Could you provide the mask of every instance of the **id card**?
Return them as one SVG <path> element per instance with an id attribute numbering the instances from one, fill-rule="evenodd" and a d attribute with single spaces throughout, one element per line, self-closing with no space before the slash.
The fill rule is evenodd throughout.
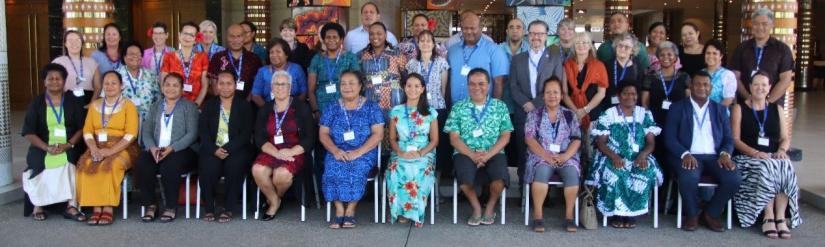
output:
<path id="1" fill-rule="evenodd" d="M 663 101 L 662 105 L 662 109 L 667 110 L 669 110 L 670 107 L 672 102 L 670 101 L 664 100 L 666 101 Z"/>
<path id="2" fill-rule="evenodd" d="M 137 106 L 143 105 L 142 104 L 142 100 L 140 99 L 134 98 L 136 99 L 131 99 L 132 103 Z"/>
<path id="3" fill-rule="evenodd" d="M 475 129 L 472 133 L 473 137 L 478 137 L 482 136 L 483 132 L 480 128 L 479 129 Z"/>
<path id="4" fill-rule="evenodd" d="M 351 130 L 343 133 L 343 137 L 344 141 L 350 141 L 355 139 L 355 135 L 354 131 Z"/>
<path id="5" fill-rule="evenodd" d="M 236 90 L 241 91 L 243 91 L 245 87 L 245 81 L 239 80 L 236 84 Z"/>
<path id="6" fill-rule="evenodd" d="M 469 74 L 470 70 L 471 70 L 469 66 L 465 65 L 461 68 L 461 75 L 466 76 Z"/>
<path id="7" fill-rule="evenodd" d="M 54 136 L 57 137 L 65 137 L 67 136 L 67 132 L 66 129 L 62 128 L 55 128 L 54 132 Z"/>
<path id="8" fill-rule="evenodd" d="M 108 140 L 108 134 L 105 132 L 100 132 L 100 134 L 99 132 L 97 136 L 98 138 L 98 142 L 107 142 Z"/>
<path id="9" fill-rule="evenodd" d="M 378 85 L 382 84 L 383 81 L 381 77 L 379 76 L 373 76 L 369 79 L 371 79 L 371 83 L 374 85 Z"/>
<path id="10" fill-rule="evenodd" d="M 85 95 L 85 91 L 81 88 L 76 88 L 71 91 L 73 91 L 73 95 L 76 97 L 83 97 Z"/>
<path id="11" fill-rule="evenodd" d="M 281 135 L 275 135 L 273 138 L 273 143 L 276 144 L 280 144 L 284 143 L 284 137 Z"/>
<path id="12" fill-rule="evenodd" d="M 328 95 L 329 94 L 336 93 L 337 91 L 336 85 L 331 83 L 325 87 L 325 90 Z"/>
<path id="13" fill-rule="evenodd" d="M 769 146 L 770 142 L 768 138 L 764 137 L 759 137 L 758 140 L 758 145 L 763 146 L 767 146 L 765 147 Z"/>
<path id="14" fill-rule="evenodd" d="M 187 92 L 191 92 L 193 91 L 193 87 L 192 84 L 184 84 L 183 87 L 184 91 Z"/>
<path id="15" fill-rule="evenodd" d="M 416 146 L 410 145 L 408 146 L 406 146 L 406 152 L 414 152 L 418 151 L 418 148 Z"/>
<path id="16" fill-rule="evenodd" d="M 619 100 L 618 96 L 615 96 L 611 97 L 611 104 L 619 104 Z"/>
<path id="17" fill-rule="evenodd" d="M 560 153 L 561 149 L 560 145 L 556 144 L 550 144 L 549 147 L 549 151 L 556 153 Z"/>

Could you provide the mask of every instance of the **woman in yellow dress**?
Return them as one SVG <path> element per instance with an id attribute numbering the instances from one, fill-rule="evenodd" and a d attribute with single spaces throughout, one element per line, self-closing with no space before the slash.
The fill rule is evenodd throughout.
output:
<path id="1" fill-rule="evenodd" d="M 110 225 L 113 221 L 113 207 L 120 205 L 120 184 L 127 170 L 131 167 L 138 153 L 138 149 L 134 142 L 138 133 L 138 114 L 135 105 L 121 95 L 123 85 L 121 76 L 117 72 L 111 71 L 103 74 L 103 85 L 104 97 L 93 101 L 89 106 L 83 130 L 83 138 L 89 149 L 79 158 L 77 172 L 77 198 L 80 206 L 90 206 L 94 207 L 92 216 L 86 221 L 90 225 Z"/>

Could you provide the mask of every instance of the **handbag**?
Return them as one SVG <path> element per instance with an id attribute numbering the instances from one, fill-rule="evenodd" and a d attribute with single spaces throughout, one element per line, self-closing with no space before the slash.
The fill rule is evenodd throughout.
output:
<path id="1" fill-rule="evenodd" d="M 598 228 L 598 221 L 595 203 L 593 193 L 593 188 L 588 186 L 587 185 L 583 191 L 582 200 L 583 207 L 580 213 L 581 224 L 585 229 L 592 230 Z"/>

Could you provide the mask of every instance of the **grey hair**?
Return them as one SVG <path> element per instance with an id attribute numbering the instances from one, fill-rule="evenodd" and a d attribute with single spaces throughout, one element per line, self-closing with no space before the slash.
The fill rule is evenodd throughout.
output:
<path id="1" fill-rule="evenodd" d="M 293 79 L 291 75 L 287 72 L 278 70 L 280 71 L 275 71 L 272 76 L 271 79 L 270 84 L 271 82 L 271 87 L 274 87 L 274 84 L 277 77 L 283 77 L 287 79 L 291 87 L 291 83 Z"/>
<path id="2" fill-rule="evenodd" d="M 612 46 L 614 50 L 615 51 L 617 47 L 618 43 L 628 40 L 631 41 L 633 47 L 632 48 L 631 56 L 633 56 L 637 55 L 640 49 L 639 42 L 637 38 L 632 34 L 628 33 L 619 34 L 614 36 L 612 40 Z"/>
<path id="3" fill-rule="evenodd" d="M 680 56 L 679 55 L 679 50 L 677 46 L 672 42 L 668 41 L 662 41 L 657 47 L 655 53 L 656 51 L 656 56 L 659 57 L 664 50 L 669 49 L 673 51 L 676 57 Z"/>
<path id="4" fill-rule="evenodd" d="M 570 18 L 565 18 L 559 22 L 557 26 L 557 28 L 565 27 L 572 30 L 576 30 L 575 29 L 576 24 L 574 20 Z"/>
<path id="5" fill-rule="evenodd" d="M 212 27 L 216 32 L 218 29 L 216 25 L 213 21 L 209 20 L 203 20 L 199 25 L 200 30 L 203 30 L 207 28 L 208 27 Z"/>
<path id="6" fill-rule="evenodd" d="M 545 27 L 546 32 L 549 32 L 549 25 L 545 22 L 541 20 L 535 20 L 531 22 L 530 22 L 528 26 L 528 29 L 533 26 L 536 25 L 541 25 Z"/>
<path id="7" fill-rule="evenodd" d="M 767 8 L 759 8 L 751 14 L 751 20 L 753 20 L 760 16 L 765 16 L 767 17 L 772 21 L 770 22 L 774 22 L 775 18 L 774 12 L 771 10 Z"/>

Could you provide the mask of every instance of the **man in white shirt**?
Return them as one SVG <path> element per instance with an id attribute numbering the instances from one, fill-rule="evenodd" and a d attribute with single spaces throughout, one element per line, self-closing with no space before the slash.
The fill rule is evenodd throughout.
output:
<path id="1" fill-rule="evenodd" d="M 690 87 L 691 97 L 675 103 L 671 107 L 666 121 L 665 138 L 665 145 L 672 158 L 669 163 L 676 176 L 679 187 L 679 191 L 682 197 L 687 218 L 683 227 L 687 232 L 696 230 L 700 216 L 697 198 L 698 184 L 702 175 L 711 177 L 713 182 L 719 184 L 713 196 L 701 214 L 701 218 L 711 230 L 720 232 L 724 230 L 719 219 L 727 201 L 731 199 L 738 190 L 741 182 L 741 175 L 731 157 L 734 147 L 729 118 L 725 107 L 713 101 L 708 100 L 712 87 L 710 81 L 710 75 L 706 72 L 700 71 L 694 74 Z"/>
<path id="2" fill-rule="evenodd" d="M 380 13 L 377 4 L 372 2 L 368 2 L 363 4 L 360 11 L 361 15 L 360 19 L 362 25 L 347 32 L 344 42 L 344 49 L 354 54 L 364 49 L 369 43 L 369 26 L 380 20 Z M 388 30 L 386 37 L 387 41 L 394 46 L 398 46 L 398 42 L 393 33 Z"/>

